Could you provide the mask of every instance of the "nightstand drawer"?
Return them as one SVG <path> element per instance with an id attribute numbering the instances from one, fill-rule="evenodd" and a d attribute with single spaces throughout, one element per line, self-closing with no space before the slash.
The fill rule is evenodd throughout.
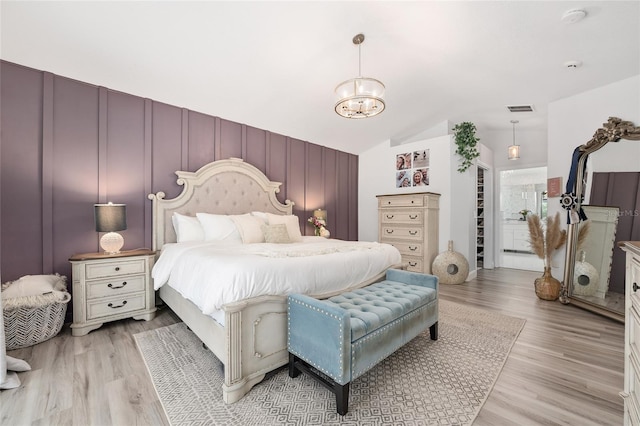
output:
<path id="1" fill-rule="evenodd" d="M 388 226 L 383 226 L 381 230 L 382 232 L 381 239 L 405 239 L 421 241 L 423 240 L 423 228 L 419 227 L 405 227 L 407 228 Z"/>
<path id="2" fill-rule="evenodd" d="M 124 295 L 120 297 L 115 297 L 96 300 L 87 301 L 87 320 L 90 320 L 102 317 L 108 317 L 134 311 L 145 309 L 145 293 Z"/>
<path id="3" fill-rule="evenodd" d="M 138 275 L 136 276 L 128 276 L 120 278 L 114 277 L 115 279 L 87 282 L 87 299 L 91 299 L 108 296 L 115 296 L 135 292 L 145 291 L 145 275 Z"/>
<path id="4" fill-rule="evenodd" d="M 88 263 L 85 270 L 87 280 L 104 277 L 112 277 L 133 274 L 142 274 L 146 272 L 145 269 L 146 262 L 144 258 L 139 259 L 116 261 Z"/>

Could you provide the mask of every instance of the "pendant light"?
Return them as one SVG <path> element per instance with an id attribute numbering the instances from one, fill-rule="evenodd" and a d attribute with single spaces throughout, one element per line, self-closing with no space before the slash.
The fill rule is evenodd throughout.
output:
<path id="1" fill-rule="evenodd" d="M 343 117 L 351 119 L 368 118 L 376 115 L 382 112 L 385 108 L 385 103 L 383 99 L 385 88 L 384 84 L 377 79 L 362 77 L 361 72 L 361 45 L 365 38 L 363 34 L 357 34 L 352 40 L 354 44 L 358 46 L 359 64 L 358 77 L 342 82 L 336 87 L 335 92 L 339 98 L 335 106 L 335 110 L 337 114 Z"/>
<path id="2" fill-rule="evenodd" d="M 520 146 L 515 144 L 515 125 L 520 121 L 516 120 L 511 120 L 510 122 L 512 123 L 513 129 L 513 143 L 508 148 L 508 159 L 511 160 L 515 160 L 520 158 L 519 152 L 520 148 Z"/>

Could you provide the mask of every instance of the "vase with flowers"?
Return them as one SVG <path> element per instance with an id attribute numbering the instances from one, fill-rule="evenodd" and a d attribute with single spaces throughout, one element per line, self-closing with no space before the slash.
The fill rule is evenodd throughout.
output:
<path id="1" fill-rule="evenodd" d="M 527 215 L 532 212 L 531 211 L 527 209 L 522 209 L 524 210 L 520 210 L 519 213 L 522 217 L 520 220 L 525 221 L 527 220 Z"/>
<path id="2" fill-rule="evenodd" d="M 330 236 L 330 232 L 326 229 L 326 223 L 324 219 L 319 219 L 315 217 L 310 217 L 307 222 L 311 223 L 314 227 L 315 235 L 327 238 Z"/>
<path id="3" fill-rule="evenodd" d="M 555 300 L 559 298 L 561 287 L 561 283 L 551 275 L 551 260 L 554 252 L 563 246 L 566 242 L 566 230 L 560 230 L 560 214 L 556 213 L 555 217 L 547 217 L 544 226 L 539 216 L 535 215 L 530 215 L 527 221 L 529 230 L 531 247 L 535 254 L 544 261 L 544 271 L 542 277 L 537 278 L 534 283 L 536 295 L 541 299 L 546 300 Z"/>

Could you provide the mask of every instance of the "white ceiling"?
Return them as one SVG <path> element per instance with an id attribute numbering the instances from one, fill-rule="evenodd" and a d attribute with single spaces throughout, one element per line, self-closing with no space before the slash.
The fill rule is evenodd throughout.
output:
<path id="1" fill-rule="evenodd" d="M 445 122 L 474 121 L 480 131 L 511 130 L 511 119 L 520 119 L 519 130 L 545 130 L 547 103 L 640 73 L 640 1 L 481 1 L 271 2 L 63 2 L 1 1 L 1 59 L 117 90 L 172 104 L 356 154 L 387 140 L 403 140 Z M 367 37 L 362 47 L 362 75 L 380 79 L 386 86 L 386 110 L 379 116 L 362 120 L 347 120 L 334 113 L 334 86 L 358 74 L 358 50 L 351 40 L 360 31 Z M 587 18 L 571 25 L 560 21 L 565 11 L 579 7 L 587 11 Z M 534 104 L 535 113 L 510 114 L 505 105 Z M 562 66 L 568 60 L 582 60 L 583 66 L 575 70 Z"/>

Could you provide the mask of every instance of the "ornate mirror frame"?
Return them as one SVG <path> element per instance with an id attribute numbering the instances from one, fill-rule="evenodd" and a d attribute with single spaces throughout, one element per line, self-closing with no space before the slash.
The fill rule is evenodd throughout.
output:
<path id="1" fill-rule="evenodd" d="M 617 142 L 621 139 L 640 141 L 640 127 L 634 126 L 632 122 L 622 120 L 616 117 L 609 117 L 608 121 L 601 128 L 597 129 L 592 138 L 585 144 L 578 147 L 577 173 L 572 194 L 575 198 L 575 203 L 571 208 L 575 213 L 580 212 L 583 198 L 585 164 L 589 155 L 605 146 L 608 142 Z M 595 305 L 571 297 L 570 286 L 574 279 L 574 269 L 576 258 L 579 220 L 568 225 L 564 270 L 564 277 L 559 301 L 564 304 L 572 303 L 617 320 L 624 322 L 624 316 Z"/>

